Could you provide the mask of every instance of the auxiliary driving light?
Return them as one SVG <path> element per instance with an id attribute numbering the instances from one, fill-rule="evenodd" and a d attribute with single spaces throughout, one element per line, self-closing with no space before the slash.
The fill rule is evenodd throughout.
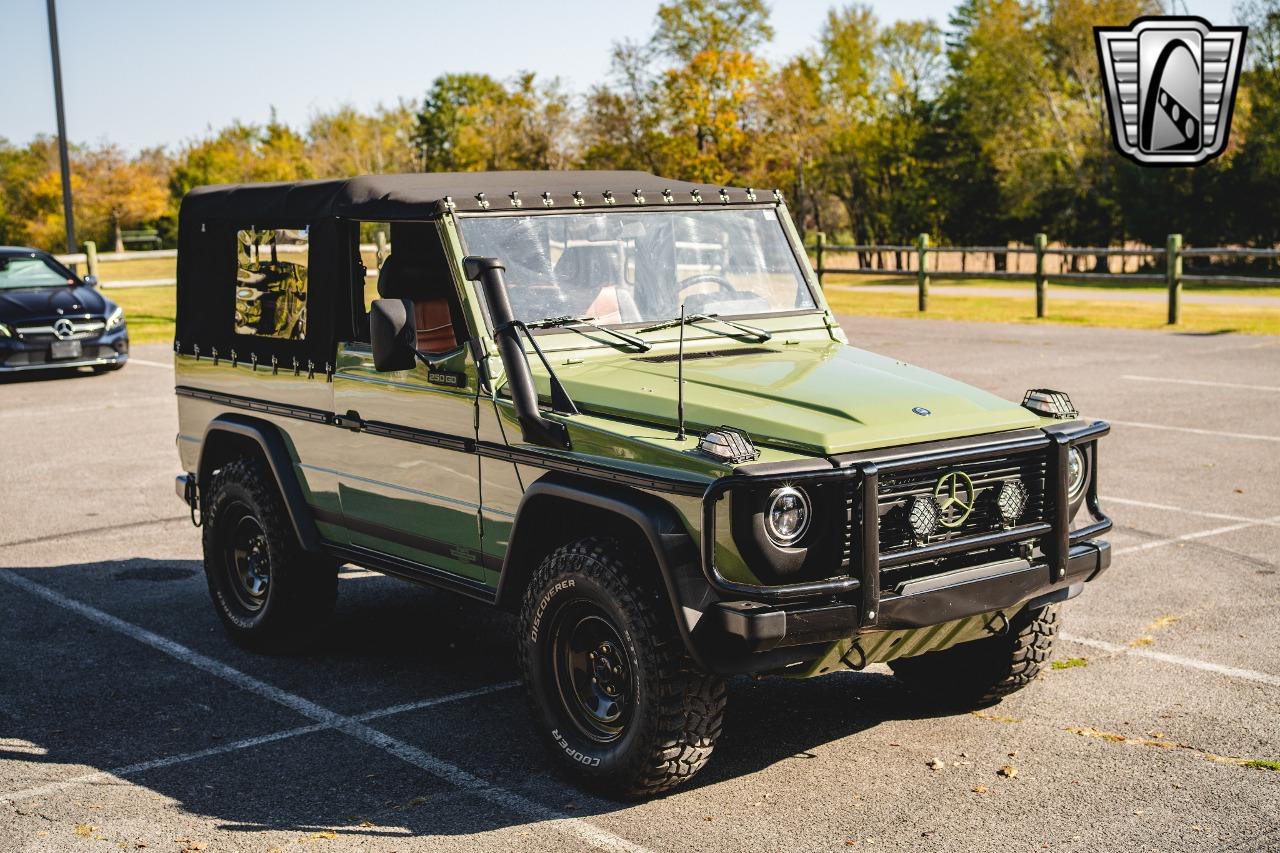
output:
<path id="1" fill-rule="evenodd" d="M 996 500 L 997 508 L 1005 525 L 1012 526 L 1024 512 L 1027 504 L 1028 496 L 1027 488 L 1021 481 L 1015 480 L 1005 481 L 1001 487 Z"/>
<path id="2" fill-rule="evenodd" d="M 790 486 L 785 486 L 773 491 L 768 498 L 765 515 L 766 529 L 769 536 L 777 545 L 788 546 L 793 544 L 803 537 L 808 528 L 812 514 L 809 498 L 803 490 Z"/>
<path id="3" fill-rule="evenodd" d="M 1040 415 L 1060 419 L 1071 419 L 1077 417 L 1079 413 L 1074 407 L 1067 393 L 1049 389 L 1032 389 L 1027 391 L 1022 402 L 1022 406 Z"/>
<path id="4" fill-rule="evenodd" d="M 697 445 L 699 450 L 721 461 L 735 463 L 755 460 L 760 456 L 748 433 L 724 425 L 704 435 Z"/>
<path id="5" fill-rule="evenodd" d="M 939 519 L 939 511 L 937 501 L 931 496 L 920 495 L 913 498 L 908 513 L 908 523 L 918 543 L 923 544 L 937 530 Z"/>

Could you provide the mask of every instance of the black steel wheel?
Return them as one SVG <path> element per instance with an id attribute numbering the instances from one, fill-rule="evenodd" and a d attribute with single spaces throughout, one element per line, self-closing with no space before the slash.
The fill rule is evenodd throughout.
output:
<path id="1" fill-rule="evenodd" d="M 599 743 L 610 743 L 621 737 L 631 717 L 634 698 L 631 683 L 633 666 L 617 629 L 603 610 L 585 599 L 561 609 L 552 628 L 552 640 L 548 647 L 549 664 L 562 705 L 580 733 Z"/>
<path id="2" fill-rule="evenodd" d="M 249 613 L 257 612 L 266 604 L 270 578 L 270 558 L 266 534 L 261 524 L 247 504 L 239 500 L 231 502 L 220 515 L 218 521 L 224 528 L 219 538 L 222 544 L 221 564 L 226 578 L 226 588 L 231 592 L 239 606 Z"/>
<path id="3" fill-rule="evenodd" d="M 726 697 L 724 680 L 700 669 L 687 653 L 670 606 L 660 592 L 660 580 L 647 575 L 628 558 L 628 551 L 612 540 L 588 538 L 564 546 L 545 557 L 526 588 L 519 624 L 519 659 L 535 722 L 558 767 L 590 790 L 632 798 L 659 794 L 688 780 L 705 765 L 720 734 Z"/>
<path id="4" fill-rule="evenodd" d="M 226 630 L 237 643 L 263 651 L 290 651 L 304 644 L 325 624 L 333 609 L 337 590 L 336 564 L 324 557 L 306 554 L 297 543 L 275 483 L 266 464 L 256 457 L 241 457 L 221 467 L 206 486 L 203 503 L 203 540 L 206 577 L 214 606 Z"/>

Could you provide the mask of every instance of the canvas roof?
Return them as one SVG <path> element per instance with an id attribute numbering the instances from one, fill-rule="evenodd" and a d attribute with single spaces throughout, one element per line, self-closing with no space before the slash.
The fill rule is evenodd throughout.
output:
<path id="1" fill-rule="evenodd" d="M 673 204 L 692 204 L 697 190 L 703 204 L 745 203 L 773 198 L 768 192 L 674 180 L 636 171 L 499 171 L 373 175 L 342 179 L 195 187 L 183 200 L 182 215 L 200 221 L 235 221 L 251 224 L 309 222 L 329 216 L 370 221 L 410 220 L 437 217 L 451 204 L 457 211 L 495 211 L 517 209 L 516 199 L 523 209 L 629 208 L 664 206 L 664 189 L 670 192 Z M 637 202 L 634 191 L 639 190 L 644 202 Z M 612 205 L 605 193 L 612 193 Z"/>

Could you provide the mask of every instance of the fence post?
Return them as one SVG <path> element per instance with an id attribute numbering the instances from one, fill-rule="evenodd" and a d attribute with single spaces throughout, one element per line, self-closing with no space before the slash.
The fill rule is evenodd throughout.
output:
<path id="1" fill-rule="evenodd" d="M 1044 264 L 1045 250 L 1047 246 L 1047 235 L 1043 233 L 1036 233 L 1034 237 L 1035 259 L 1035 280 L 1036 314 L 1037 318 L 1044 318 L 1046 314 L 1047 283 L 1044 273 Z"/>
<path id="2" fill-rule="evenodd" d="M 820 287 L 824 286 L 823 279 L 825 270 L 824 265 L 824 251 L 826 239 L 824 232 L 818 231 L 816 234 L 815 246 L 816 252 L 816 271 L 818 282 Z"/>
<path id="3" fill-rule="evenodd" d="M 380 230 L 375 235 L 376 252 L 375 257 L 377 265 L 380 268 L 387 255 L 387 236 L 385 232 Z"/>
<path id="4" fill-rule="evenodd" d="M 89 275 L 97 278 L 98 274 L 98 260 L 96 242 L 90 240 L 84 242 L 84 248 L 86 256 L 86 263 Z"/>
<path id="5" fill-rule="evenodd" d="M 920 233 L 917 240 L 918 271 L 917 275 L 918 283 L 918 311 L 923 312 L 927 311 L 928 299 L 929 277 L 927 273 L 927 255 L 930 239 L 928 233 Z"/>
<path id="6" fill-rule="evenodd" d="M 1172 234 L 1167 237 L 1166 258 L 1166 274 L 1168 290 L 1168 325 L 1177 325 L 1180 320 L 1180 306 L 1182 290 L 1182 234 Z"/>

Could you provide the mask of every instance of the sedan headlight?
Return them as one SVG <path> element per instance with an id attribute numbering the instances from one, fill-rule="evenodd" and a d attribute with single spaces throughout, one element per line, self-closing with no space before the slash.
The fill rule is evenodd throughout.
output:
<path id="1" fill-rule="evenodd" d="M 812 516 L 812 508 L 808 495 L 802 490 L 788 485 L 773 491 L 769 496 L 766 507 L 765 518 L 766 531 L 773 542 L 778 545 L 789 546 L 800 540 L 808 529 Z"/>
<path id="2" fill-rule="evenodd" d="M 1087 482 L 1088 467 L 1083 453 L 1078 447 L 1071 447 L 1068 452 L 1067 475 L 1067 487 L 1069 499 L 1073 501 L 1079 498 Z"/>
<path id="3" fill-rule="evenodd" d="M 0 337 L 6 338 L 10 338 L 14 337 L 13 330 L 7 325 L 3 323 L 0 323 Z"/>
<path id="4" fill-rule="evenodd" d="M 110 330 L 118 327 L 124 323 L 124 314 L 122 306 L 115 306 L 106 319 L 106 329 Z"/>

